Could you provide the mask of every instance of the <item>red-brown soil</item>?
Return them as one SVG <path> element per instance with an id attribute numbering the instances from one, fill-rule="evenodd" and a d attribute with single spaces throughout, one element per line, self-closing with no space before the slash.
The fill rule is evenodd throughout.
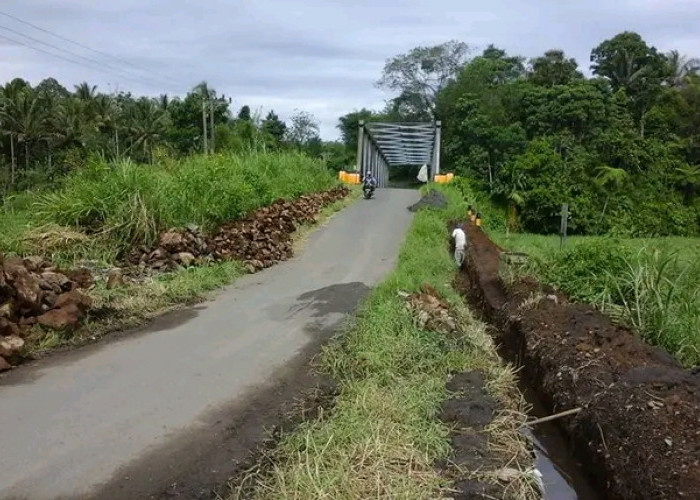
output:
<path id="1" fill-rule="evenodd" d="M 499 278 L 498 269 L 500 249 L 477 227 L 465 223 L 469 244 L 468 255 L 459 279 L 461 288 L 478 304 L 487 318 L 498 327 L 498 341 L 518 355 L 529 383 L 536 388 L 553 412 L 582 407 L 582 412 L 559 421 L 575 447 L 575 452 L 587 462 L 593 477 L 610 498 L 630 499 L 683 498 L 700 498 L 700 372 L 683 370 L 665 351 L 644 343 L 629 330 L 613 324 L 609 318 L 590 306 L 570 303 L 561 295 L 530 280 L 522 280 L 507 287 Z"/>

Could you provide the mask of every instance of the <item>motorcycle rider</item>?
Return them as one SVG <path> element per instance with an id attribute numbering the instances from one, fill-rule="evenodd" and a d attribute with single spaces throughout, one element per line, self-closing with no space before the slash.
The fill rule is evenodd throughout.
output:
<path id="1" fill-rule="evenodd" d="M 367 172 L 364 178 L 363 183 L 363 191 L 367 192 L 369 190 L 370 194 L 372 194 L 375 189 L 377 184 L 376 180 L 371 172 Z"/>

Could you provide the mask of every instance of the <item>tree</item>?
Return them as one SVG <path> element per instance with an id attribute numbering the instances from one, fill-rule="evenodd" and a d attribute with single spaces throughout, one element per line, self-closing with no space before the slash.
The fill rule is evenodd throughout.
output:
<path id="1" fill-rule="evenodd" d="M 666 76 L 668 67 L 665 58 L 653 47 L 648 46 L 638 33 L 624 32 L 611 39 L 603 42 L 591 52 L 592 69 L 595 74 L 607 78 L 610 82 L 614 90 L 624 89 L 630 100 L 635 118 L 640 126 L 640 134 L 644 136 L 644 121 L 645 115 L 661 92 L 661 84 Z"/>
<path id="2" fill-rule="evenodd" d="M 153 149 L 161 140 L 167 128 L 169 116 L 164 112 L 150 99 L 142 97 L 134 105 L 130 110 L 129 123 L 129 130 L 133 143 L 130 149 L 142 148 L 143 154 L 143 158 L 151 162 L 153 159 Z"/>
<path id="3" fill-rule="evenodd" d="M 75 86 L 75 96 L 79 99 L 85 101 L 92 101 L 95 97 L 97 93 L 97 86 L 93 85 L 90 85 L 86 82 L 84 82 Z"/>
<path id="4" fill-rule="evenodd" d="M 700 166 L 696 165 L 685 165 L 687 166 L 680 167 L 676 169 L 676 177 L 677 181 L 683 189 L 686 200 L 691 200 L 699 188 L 700 190 Z"/>
<path id="5" fill-rule="evenodd" d="M 628 172 L 621 168 L 616 168 L 608 166 L 601 166 L 597 168 L 596 183 L 607 191 L 607 195 L 603 207 L 601 215 L 601 219 L 603 218 L 611 196 L 612 196 L 622 188 L 627 181 L 629 176 Z"/>
<path id="6" fill-rule="evenodd" d="M 311 113 L 303 111 L 296 111 L 290 118 L 291 125 L 287 131 L 287 140 L 291 143 L 300 148 L 305 146 L 313 139 L 319 138 L 319 125 L 316 119 Z"/>
<path id="7" fill-rule="evenodd" d="M 16 86 L 10 89 L 11 98 L 3 100 L 2 110 L 0 116 L 12 136 L 16 137 L 18 142 L 24 144 L 25 170 L 29 170 L 30 160 L 30 149 L 33 142 L 40 138 L 45 129 L 44 125 L 45 111 L 41 101 L 33 90 L 28 86 L 20 89 Z"/>
<path id="8" fill-rule="evenodd" d="M 47 78 L 43 80 L 36 86 L 35 91 L 43 98 L 50 98 L 56 101 L 70 97 L 70 92 L 55 79 L 53 78 Z"/>
<path id="9" fill-rule="evenodd" d="M 611 39 L 603 42 L 591 52 L 591 68 L 594 74 L 608 78 L 614 89 L 625 88 L 629 95 L 633 93 L 645 82 L 660 80 L 663 76 L 664 60 L 654 47 L 648 46 L 638 33 L 624 32 Z"/>
<path id="10" fill-rule="evenodd" d="M 262 122 L 261 129 L 273 139 L 273 146 L 276 147 L 283 141 L 287 128 L 285 123 L 281 121 L 274 111 L 270 111 Z"/>
<path id="11" fill-rule="evenodd" d="M 251 119 L 251 114 L 250 107 L 246 105 L 242 106 L 238 114 L 238 120 L 246 121 L 250 121 Z"/>
<path id="12" fill-rule="evenodd" d="M 428 119 L 434 117 L 435 100 L 437 95 L 459 72 L 468 59 L 469 47 L 464 43 L 453 40 L 439 45 L 428 47 L 417 47 L 405 54 L 398 55 L 388 60 L 385 65 L 382 77 L 377 83 L 380 87 L 399 92 L 399 96 L 395 102 L 396 109 L 407 108 L 417 117 Z"/>
<path id="13" fill-rule="evenodd" d="M 58 139 L 60 147 L 79 147 L 83 148 L 87 147 L 96 131 L 97 127 L 97 123 L 89 119 L 88 114 L 88 102 L 77 98 L 71 98 L 63 101 L 57 110 L 52 122 L 55 131 L 54 134 Z M 104 117 L 111 120 L 111 117 Z"/>
<path id="14" fill-rule="evenodd" d="M 565 85 L 575 80 L 579 80 L 583 78 L 583 74 L 577 70 L 578 65 L 575 59 L 571 58 L 567 59 L 562 50 L 549 50 L 542 56 L 531 60 L 529 78 L 533 83 L 544 86 Z"/>
<path id="15" fill-rule="evenodd" d="M 367 109 L 363 108 L 358 111 L 354 111 L 340 117 L 339 122 L 336 127 L 340 130 L 342 140 L 348 150 L 356 150 L 357 146 L 359 126 L 360 121 L 368 122 L 381 120 L 384 116 Z"/>
<path id="16" fill-rule="evenodd" d="M 666 54 L 665 58 L 666 62 L 666 77 L 665 82 L 668 86 L 680 88 L 686 86 L 690 77 L 697 76 L 700 71 L 700 59 L 694 58 L 689 58 L 680 54 L 678 50 L 672 50 Z"/>

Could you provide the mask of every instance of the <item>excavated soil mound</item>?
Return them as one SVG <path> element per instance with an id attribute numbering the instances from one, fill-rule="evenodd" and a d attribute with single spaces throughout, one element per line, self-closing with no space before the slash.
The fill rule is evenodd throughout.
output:
<path id="1" fill-rule="evenodd" d="M 527 376 L 554 412 L 581 407 L 581 413 L 560 421 L 576 447 L 576 452 L 587 463 L 601 487 L 605 489 L 610 498 L 700 498 L 700 372 L 683 370 L 665 351 L 645 344 L 627 329 L 612 324 L 609 318 L 590 306 L 568 303 L 563 296 L 532 281 L 523 280 L 509 287 L 504 286 L 498 276 L 499 248 L 480 230 L 470 223 L 467 227 L 469 245 L 468 256 L 460 276 L 461 286 L 481 307 L 488 318 L 500 328 L 500 341 L 518 355 Z"/>
<path id="2" fill-rule="evenodd" d="M 88 287 L 93 283 L 89 271 L 81 270 L 69 272 L 62 272 L 40 257 L 6 258 L 0 253 L 0 372 L 8 369 L 21 360 L 26 337 L 32 326 L 38 324 L 47 329 L 57 330 L 72 329 L 78 325 L 91 304 L 91 299 L 76 289 L 80 287 Z"/>
<path id="3" fill-rule="evenodd" d="M 243 219 L 222 226 L 211 236 L 203 235 L 195 225 L 184 229 L 174 229 L 164 233 L 160 236 L 157 248 L 151 249 L 143 247 L 135 249 L 129 256 L 130 263 L 138 266 L 143 271 L 148 269 L 162 271 L 172 270 L 179 267 L 199 264 L 209 261 L 218 261 L 232 259 L 244 261 L 250 272 L 269 267 L 292 256 L 292 234 L 301 223 L 314 223 L 316 217 L 324 207 L 347 196 L 349 192 L 346 187 L 340 187 L 327 191 L 303 196 L 293 201 L 279 200 L 254 212 Z"/>
<path id="4" fill-rule="evenodd" d="M 441 192 L 435 190 L 431 190 L 416 203 L 408 208 L 412 212 L 416 212 L 421 209 L 430 207 L 439 208 L 445 208 L 447 205 L 447 200 Z"/>

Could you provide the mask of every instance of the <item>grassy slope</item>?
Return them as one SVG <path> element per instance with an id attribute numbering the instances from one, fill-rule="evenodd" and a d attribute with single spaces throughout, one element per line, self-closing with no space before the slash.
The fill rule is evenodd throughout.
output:
<path id="1" fill-rule="evenodd" d="M 280 198 L 294 198 L 306 193 L 331 188 L 335 183 L 335 178 L 322 162 L 294 153 L 261 153 L 248 155 L 219 155 L 211 157 L 194 156 L 181 161 L 150 165 L 136 165 L 125 161 L 116 165 L 97 163 L 76 172 L 64 179 L 61 188 L 54 192 L 18 195 L 6 203 L 0 216 L 0 251 L 21 254 L 41 253 L 59 263 L 71 265 L 78 259 L 90 259 L 113 263 L 118 255 L 133 245 L 152 243 L 160 232 L 169 228 L 195 224 L 207 230 Z"/>
<path id="2" fill-rule="evenodd" d="M 559 287 L 575 300 L 593 303 L 615 318 L 635 328 L 648 342 L 662 346 L 688 367 L 700 365 L 700 238 L 617 239 L 604 237 L 569 237 L 565 249 L 559 250 L 559 238 L 554 236 L 490 233 L 497 243 L 506 248 L 527 253 L 533 257 L 530 270 L 541 279 Z"/>
<path id="3" fill-rule="evenodd" d="M 489 388 L 513 413 L 500 419 L 494 428 L 495 443 L 517 424 L 521 400 L 513 396 L 514 380 L 512 372 L 501 364 L 484 326 L 469 315 L 460 298 L 450 285 L 454 275 L 454 266 L 446 247 L 446 221 L 465 209 L 455 191 L 449 191 L 451 202 L 449 211 L 424 211 L 417 214 L 400 254 L 398 267 L 364 302 L 351 329 L 321 355 L 320 367 L 340 383 L 340 394 L 330 415 L 303 424 L 293 433 L 284 437 L 272 457 L 275 466 L 272 471 L 257 478 L 256 496 L 260 498 L 436 498 L 447 483 L 434 468 L 435 461 L 449 456 L 448 430 L 437 418 L 441 403 L 446 397 L 445 383 L 449 373 L 481 368 L 486 373 Z M 467 339 L 448 339 L 443 335 L 417 329 L 399 291 L 414 292 L 425 282 L 442 292 L 460 314 L 467 333 Z M 524 443 L 508 438 L 504 444 L 514 449 L 515 456 L 525 451 Z M 525 473 L 514 493 L 528 491 L 528 477 Z M 486 474 L 484 480 L 494 479 Z"/>
<path id="4" fill-rule="evenodd" d="M 594 304 L 617 320 L 630 326 L 637 331 L 650 343 L 664 347 L 686 366 L 700 365 L 700 246 L 700 238 L 664 237 L 660 238 L 624 239 L 601 236 L 574 236 L 568 238 L 565 248 L 561 251 L 559 237 L 516 233 L 506 234 L 504 212 L 493 206 L 483 194 L 475 192 L 464 182 L 463 189 L 465 197 L 486 217 L 484 226 L 493 240 L 503 248 L 527 253 L 532 257 L 528 271 L 542 281 L 556 286 L 564 291 L 574 300 Z"/>

